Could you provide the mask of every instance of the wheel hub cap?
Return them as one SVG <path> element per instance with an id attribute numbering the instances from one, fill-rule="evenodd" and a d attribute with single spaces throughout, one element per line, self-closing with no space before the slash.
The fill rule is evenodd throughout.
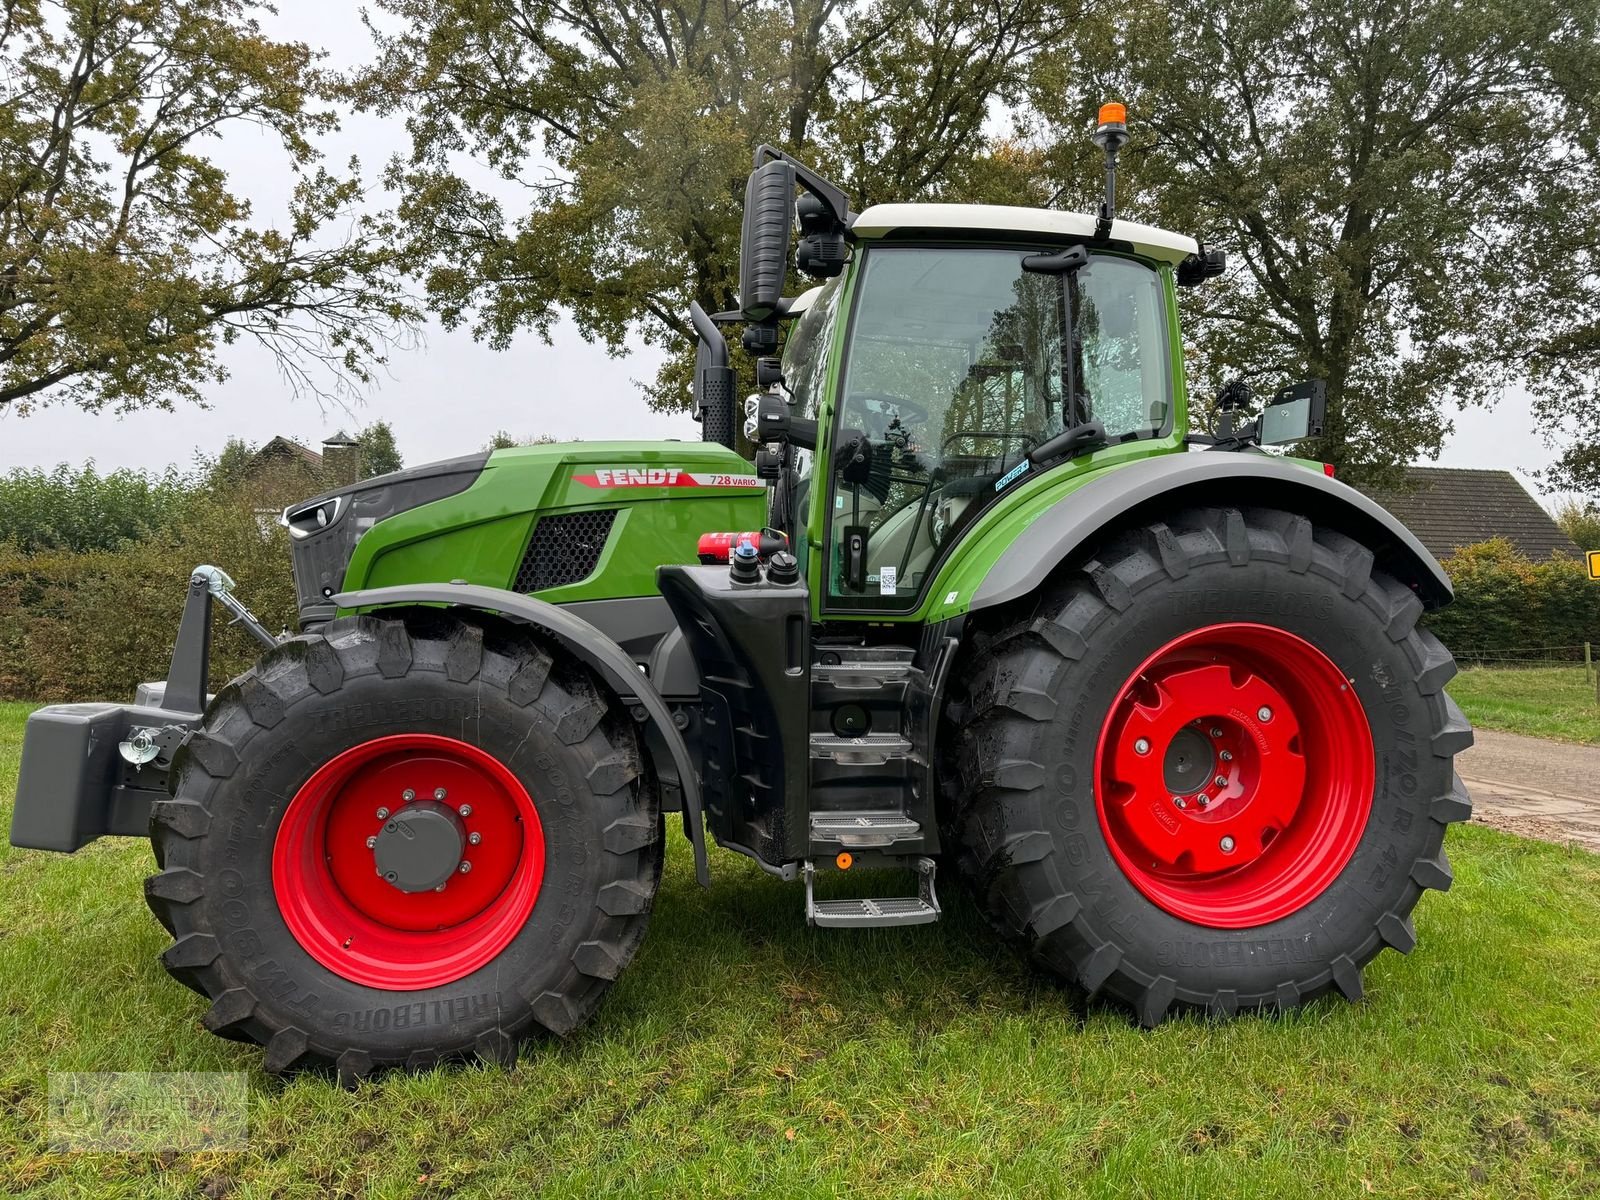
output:
<path id="1" fill-rule="evenodd" d="M 1319 895 L 1349 862 L 1370 813 L 1375 778 L 1370 726 L 1350 683 L 1328 657 L 1304 639 L 1274 627 L 1239 623 L 1206 627 L 1170 641 L 1142 664 L 1117 695 L 1102 730 L 1096 761 L 1097 812 L 1113 856 L 1134 885 L 1161 908 L 1199 924 L 1231 928 L 1253 926 L 1286 916 Z"/>
<path id="2" fill-rule="evenodd" d="M 429 733 L 376 738 L 347 749 L 321 766 L 293 796 L 280 823 L 273 850 L 273 888 L 283 920 L 298 943 L 322 965 L 353 982 L 393 990 L 423 989 L 452 982 L 486 965 L 511 942 L 533 913 L 544 875 L 544 834 L 533 799 L 515 774 L 478 746 Z"/>
<path id="3" fill-rule="evenodd" d="M 445 883 L 457 872 L 467 841 L 466 827 L 456 811 L 441 803 L 430 800 L 407 805 L 388 819 L 376 837 L 373 852 L 377 873 L 389 884 L 404 893 L 431 891 Z"/>
<path id="4" fill-rule="evenodd" d="M 1200 792 L 1212 780 L 1214 757 L 1212 744 L 1194 728 L 1184 728 L 1174 735 L 1167 749 L 1163 768 L 1166 789 L 1174 795 Z"/>

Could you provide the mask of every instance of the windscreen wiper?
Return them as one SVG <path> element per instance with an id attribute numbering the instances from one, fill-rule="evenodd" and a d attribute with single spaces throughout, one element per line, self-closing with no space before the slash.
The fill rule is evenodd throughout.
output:
<path id="1" fill-rule="evenodd" d="M 1080 452 L 1106 444 L 1107 437 L 1103 423 L 1097 420 L 1091 420 L 1071 427 L 1040 444 L 1028 453 L 1027 462 L 1036 467 L 1059 458 L 1070 457 Z"/>

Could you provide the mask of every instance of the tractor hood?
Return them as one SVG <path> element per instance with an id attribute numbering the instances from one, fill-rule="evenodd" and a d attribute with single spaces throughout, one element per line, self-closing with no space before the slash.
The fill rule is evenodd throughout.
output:
<path id="1" fill-rule="evenodd" d="M 695 562 L 698 537 L 704 531 L 758 529 L 765 521 L 765 485 L 736 453 L 714 443 L 665 441 L 538 444 L 452 460 L 377 478 L 292 506 L 284 515 L 291 533 L 302 625 L 329 618 L 333 612 L 329 597 L 342 590 L 455 580 L 532 594 L 557 602 L 655 595 L 655 567 L 662 562 Z"/>

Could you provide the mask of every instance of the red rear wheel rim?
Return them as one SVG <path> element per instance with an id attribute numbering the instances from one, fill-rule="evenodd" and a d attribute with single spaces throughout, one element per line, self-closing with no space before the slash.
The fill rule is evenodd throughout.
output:
<path id="1" fill-rule="evenodd" d="M 1166 911 L 1193 923 L 1218 928 L 1249 928 L 1284 918 L 1310 903 L 1334 881 L 1353 856 L 1371 813 L 1375 783 L 1371 726 L 1349 680 L 1325 654 L 1297 635 L 1256 623 L 1231 623 L 1204 627 L 1175 638 L 1145 660 L 1118 693 L 1101 730 L 1095 765 L 1097 814 L 1109 847 L 1121 870 L 1146 897 Z"/>
<path id="2" fill-rule="evenodd" d="M 512 772 L 487 752 L 457 739 L 421 733 L 378 737 L 342 752 L 319 768 L 291 799 L 278 830 L 273 850 L 273 886 L 280 911 L 295 940 L 319 963 L 352 982 L 392 990 L 415 990 L 447 984 L 470 974 L 494 959 L 525 925 L 536 904 L 544 872 L 544 834 L 531 796 Z M 461 858 L 441 888 L 407 891 L 383 877 L 370 839 L 395 836 L 395 818 L 424 806 L 447 815 L 458 836 L 435 852 Z"/>

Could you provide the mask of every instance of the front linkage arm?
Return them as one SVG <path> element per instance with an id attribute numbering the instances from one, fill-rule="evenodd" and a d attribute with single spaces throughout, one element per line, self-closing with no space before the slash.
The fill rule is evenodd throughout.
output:
<path id="1" fill-rule="evenodd" d="M 192 574 L 167 677 L 163 707 L 171 710 L 201 713 L 207 704 L 211 623 L 209 599 L 214 598 L 235 617 L 229 624 L 240 624 L 267 649 L 277 648 L 281 640 L 269 632 L 233 593 L 234 580 L 221 569 L 210 565 L 199 565 Z"/>

